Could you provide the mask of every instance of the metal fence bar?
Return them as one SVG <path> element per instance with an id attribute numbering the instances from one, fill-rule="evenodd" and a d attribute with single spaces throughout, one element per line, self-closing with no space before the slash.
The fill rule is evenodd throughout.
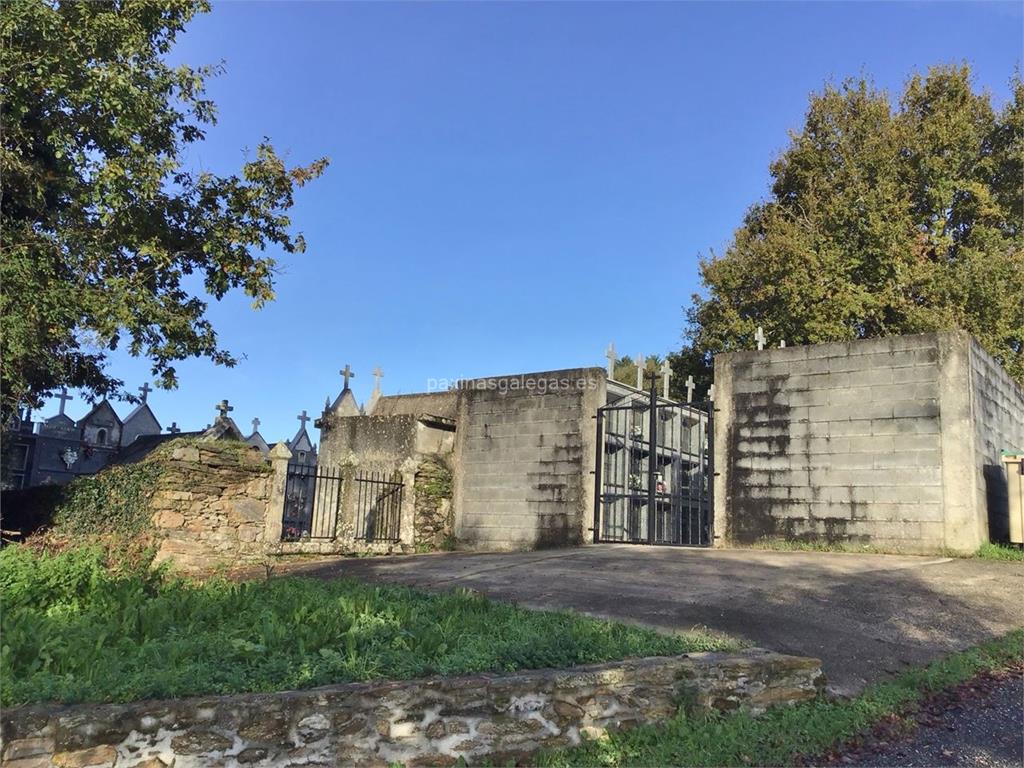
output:
<path id="1" fill-rule="evenodd" d="M 400 538 L 400 530 L 403 487 L 402 481 L 388 480 L 382 472 L 361 472 L 355 479 L 357 488 L 356 509 L 356 526 L 355 539 L 369 542 L 398 542 Z"/>
<path id="2" fill-rule="evenodd" d="M 293 465 L 288 468 L 285 487 L 285 502 L 282 514 L 282 541 L 297 541 L 305 539 L 332 539 L 336 537 L 343 483 L 343 477 L 339 468 L 327 468 L 314 465 Z"/>

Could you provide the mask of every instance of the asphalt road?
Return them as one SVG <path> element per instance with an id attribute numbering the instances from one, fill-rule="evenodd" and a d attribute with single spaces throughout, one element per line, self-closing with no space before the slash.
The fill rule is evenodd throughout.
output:
<path id="1" fill-rule="evenodd" d="M 869 683 L 1024 625 L 1024 567 L 1018 563 L 904 556 L 595 545 L 581 548 L 514 553 L 451 553 L 371 558 L 340 558 L 288 567 L 288 571 L 328 578 L 347 577 L 406 584 L 430 590 L 470 588 L 500 599 L 538 608 L 565 609 L 672 630 L 704 626 L 737 636 L 762 647 L 821 659 L 833 692 L 852 695 Z"/>

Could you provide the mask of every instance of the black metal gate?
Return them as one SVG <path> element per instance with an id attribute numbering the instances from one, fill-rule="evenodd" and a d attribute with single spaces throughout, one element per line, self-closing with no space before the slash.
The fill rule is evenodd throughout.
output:
<path id="1" fill-rule="evenodd" d="M 713 414 L 711 403 L 683 404 L 659 398 L 653 390 L 649 393 L 636 392 L 615 403 L 599 408 L 597 416 L 597 462 L 595 470 L 595 504 L 594 541 L 645 544 L 707 546 L 712 542 Z"/>
<path id="2" fill-rule="evenodd" d="M 400 538 L 400 527 L 403 485 L 401 479 L 396 480 L 390 479 L 382 472 L 363 472 L 355 477 L 356 509 L 356 527 L 355 539 L 370 542 L 398 542 Z"/>
<path id="3" fill-rule="evenodd" d="M 342 477 L 341 470 L 308 465 L 289 465 L 286 478 L 284 507 L 282 522 L 282 541 L 296 541 L 304 539 L 332 539 L 336 538 L 337 524 L 342 496 Z"/>

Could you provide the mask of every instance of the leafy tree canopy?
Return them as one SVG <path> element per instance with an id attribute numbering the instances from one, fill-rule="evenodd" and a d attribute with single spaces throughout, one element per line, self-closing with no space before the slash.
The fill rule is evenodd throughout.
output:
<path id="1" fill-rule="evenodd" d="M 0 266 L 3 358 L 0 373 L 4 421 L 18 404 L 36 406 L 58 386 L 81 387 L 96 395 L 118 391 L 122 384 L 103 369 L 107 352 L 123 345 L 134 355 L 150 358 L 158 382 L 169 388 L 176 384 L 174 361 L 202 355 L 220 364 L 234 364 L 206 316 L 207 302 L 240 288 L 257 307 L 274 298 L 275 261 L 263 250 L 271 246 L 290 254 L 304 251 L 303 237 L 292 233 L 288 213 L 295 189 L 323 173 L 328 161 L 322 158 L 307 166 L 288 168 L 265 138 L 235 176 L 185 168 L 185 154 L 215 122 L 215 105 L 204 97 L 204 85 L 218 67 L 169 66 L 164 59 L 178 34 L 195 15 L 210 10 L 206 0 L 95 1 L 11 0 L 0 5 L 0 68 L 0 113 L 4 130 L 0 144 L 2 259 Z M 190 291 L 201 279 L 204 291 Z"/>
<path id="2" fill-rule="evenodd" d="M 688 314 L 690 339 L 697 355 L 751 347 L 756 326 L 762 325 L 771 339 L 785 338 L 792 345 L 959 328 L 969 331 L 1020 381 L 1024 383 L 1024 188 L 1024 82 L 1018 74 L 1012 81 L 1013 98 L 1000 112 L 994 109 L 989 94 L 973 89 L 969 67 L 942 66 L 909 80 L 897 105 L 865 79 L 851 80 L 812 96 L 803 128 L 771 167 L 773 182 L 770 199 L 752 206 L 724 254 L 700 262 L 707 298 L 696 296 Z"/>

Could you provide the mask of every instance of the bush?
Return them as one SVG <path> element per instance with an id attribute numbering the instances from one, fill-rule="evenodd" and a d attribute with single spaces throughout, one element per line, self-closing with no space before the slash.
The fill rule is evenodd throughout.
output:
<path id="1" fill-rule="evenodd" d="M 0 671 L 5 682 L 0 699 L 5 706 L 37 701 L 122 701 L 142 698 L 290 689 L 350 681 L 565 666 L 629 657 L 732 648 L 733 642 L 699 632 L 671 635 L 567 613 L 531 611 L 463 592 L 429 595 L 406 588 L 288 577 L 241 583 L 220 580 L 199 584 L 175 578 L 166 571 L 145 566 L 113 572 L 104 567 L 104 554 L 97 549 L 80 549 L 55 555 L 34 553 L 23 547 L 10 547 L 0 553 L 0 598 L 4 606 Z"/>

